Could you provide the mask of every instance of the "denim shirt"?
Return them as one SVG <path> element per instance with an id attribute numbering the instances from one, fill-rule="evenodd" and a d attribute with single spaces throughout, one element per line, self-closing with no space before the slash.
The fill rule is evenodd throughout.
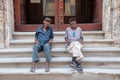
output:
<path id="1" fill-rule="evenodd" d="M 51 27 L 49 25 L 46 31 L 44 33 L 43 26 L 42 24 L 37 30 L 35 34 L 36 39 L 39 41 L 41 45 L 45 45 L 43 44 L 48 43 L 49 40 L 52 39 L 53 39 L 53 31 Z"/>

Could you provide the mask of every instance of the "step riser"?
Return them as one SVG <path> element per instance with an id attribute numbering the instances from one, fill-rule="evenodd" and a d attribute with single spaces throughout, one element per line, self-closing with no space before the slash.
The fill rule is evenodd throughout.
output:
<path id="1" fill-rule="evenodd" d="M 82 45 L 85 47 L 109 47 L 113 46 L 113 43 L 111 42 L 86 42 Z M 18 43 L 15 44 L 11 43 L 10 47 L 13 48 L 24 48 L 22 47 L 32 48 L 33 47 L 33 43 L 26 43 L 23 44 L 21 43 L 22 44 Z M 66 44 L 65 42 L 60 42 L 56 43 L 53 43 L 53 46 L 51 47 L 56 48 L 64 48 Z"/>
<path id="2" fill-rule="evenodd" d="M 97 56 L 101 57 L 103 56 L 106 57 L 116 57 L 120 56 L 120 52 L 88 52 L 84 51 L 83 54 L 85 57 L 99 57 Z M 0 58 L 9 57 L 7 58 L 12 57 L 31 57 L 32 56 L 32 52 L 28 52 L 30 53 L 26 52 L 24 53 L 0 53 Z M 72 55 L 70 53 L 66 52 L 51 52 L 52 56 L 55 57 L 71 57 Z M 39 54 L 40 57 L 43 57 L 44 55 L 43 51 L 42 53 L 41 51 Z"/>
<path id="3" fill-rule="evenodd" d="M 102 34 L 98 34 L 94 35 L 90 34 L 91 35 L 87 34 L 89 35 L 83 35 L 84 37 L 84 39 L 104 39 L 104 35 Z M 25 35 L 27 36 L 21 35 L 13 35 L 13 39 L 34 39 L 34 35 Z M 64 35 L 54 35 L 54 39 L 64 39 Z"/>
<path id="4" fill-rule="evenodd" d="M 11 73 L 7 74 L 4 74 L 0 75 L 0 79 L 3 80 L 49 80 L 47 79 L 52 80 L 57 80 L 55 79 L 60 80 L 119 80 L 120 78 L 119 77 L 120 75 L 118 74 L 119 75 L 115 74 L 117 75 L 113 74 L 109 74 L 101 73 L 102 74 L 93 73 L 85 72 L 81 74 L 77 72 L 76 72 L 72 74 L 67 75 L 69 74 L 48 74 L 50 73 L 46 74 L 33 74 L 35 75 L 29 74 L 21 74 L 23 75 L 19 74 L 9 74 Z"/>
<path id="5" fill-rule="evenodd" d="M 115 62 L 117 63 L 113 62 L 83 62 L 82 64 L 83 68 L 101 68 L 106 69 L 104 68 L 110 69 L 111 68 L 116 69 L 120 69 L 120 62 Z"/>
<path id="6" fill-rule="evenodd" d="M 114 68 L 119 69 L 120 69 L 119 65 L 120 67 L 120 63 L 106 62 L 82 62 L 82 67 L 85 68 L 105 68 L 103 69 L 107 68 L 111 68 L 116 69 Z M 2 67 L 7 68 L 30 68 L 31 67 L 31 63 L 26 63 L 22 62 L 24 63 L 0 63 L 0 68 L 4 68 Z M 51 68 L 69 68 L 70 67 L 70 63 L 72 62 L 68 61 L 70 62 L 51 62 L 50 65 Z M 37 68 L 44 68 L 45 67 L 45 63 L 44 62 L 40 62 L 38 63 L 37 64 Z"/>
<path id="7" fill-rule="evenodd" d="M 70 78 L 72 78 L 70 74 L 38 74 L 34 75 L 34 73 L 32 76 L 32 72 L 31 74 L 12 74 L 14 75 L 10 74 L 6 75 L 7 74 L 1 75 L 0 76 L 0 80 L 49 80 L 47 79 L 52 80 L 57 80 L 55 79 L 60 80 L 73 80 Z"/>
<path id="8" fill-rule="evenodd" d="M 10 64 L 8 63 L 4 64 L 0 64 L 0 68 L 4 68 L 2 67 L 7 68 L 9 67 L 10 68 L 31 68 L 31 63 L 12 63 Z M 53 62 L 55 63 L 50 63 L 50 67 L 53 68 L 63 68 L 67 67 L 68 69 L 70 62 L 66 62 L 65 63 L 63 62 L 58 62 L 60 63 Z M 36 64 L 36 68 L 44 68 L 45 67 L 45 63 L 43 61 L 42 63 L 40 62 Z"/>

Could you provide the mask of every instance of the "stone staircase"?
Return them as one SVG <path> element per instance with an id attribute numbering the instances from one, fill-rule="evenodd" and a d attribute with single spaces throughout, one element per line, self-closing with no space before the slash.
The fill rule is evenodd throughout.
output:
<path id="1" fill-rule="evenodd" d="M 41 61 L 37 64 L 37 68 L 35 73 L 30 73 L 29 71 L 31 66 L 32 58 L 31 59 L 32 53 L 32 46 L 34 42 L 34 36 L 35 32 L 13 32 L 13 40 L 10 41 L 10 48 L 8 49 L 0 49 L 0 80 L 21 80 L 19 79 L 26 80 L 57 80 L 55 79 L 60 80 L 120 80 L 120 48 L 113 47 L 113 45 L 114 41 L 111 39 L 105 39 L 104 36 L 104 32 L 100 31 L 85 31 L 83 32 L 84 38 L 84 44 L 83 53 L 85 57 L 82 59 L 83 73 L 79 73 L 75 70 L 69 67 L 69 65 L 71 62 L 71 56 L 65 49 L 64 32 L 54 32 L 54 41 L 52 51 L 52 60 L 50 66 L 50 72 L 46 73 L 44 70 L 44 65 L 45 59 L 42 51 L 40 54 L 40 59 Z"/>

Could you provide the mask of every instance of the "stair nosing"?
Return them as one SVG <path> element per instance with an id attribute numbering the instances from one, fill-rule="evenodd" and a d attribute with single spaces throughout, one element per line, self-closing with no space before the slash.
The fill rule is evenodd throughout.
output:
<path id="1" fill-rule="evenodd" d="M 107 63 L 111 63 L 115 62 L 116 63 L 120 63 L 120 57 L 84 57 L 82 60 L 82 62 L 101 62 L 99 63 L 103 62 Z M 24 57 L 26 58 L 18 57 L 20 58 L 16 57 L 18 58 L 0 58 L 0 63 L 31 63 L 32 61 L 32 57 Z M 71 59 L 73 58 L 69 57 L 53 57 L 51 61 L 52 62 L 71 62 Z M 45 62 L 45 58 L 42 57 L 40 61 L 41 62 Z"/>
<path id="2" fill-rule="evenodd" d="M 29 71 L 29 68 L 0 68 L 0 74 L 23 74 L 21 75 L 25 74 L 23 75 L 27 74 L 31 74 L 29 75 L 34 74 L 65 74 L 69 75 L 73 73 L 71 68 L 52 68 L 51 67 L 50 72 L 45 72 L 44 68 L 38 69 L 37 68 L 36 72 L 32 73 Z"/>
<path id="3" fill-rule="evenodd" d="M 114 42 L 114 40 L 112 39 L 87 39 L 82 42 Z M 11 40 L 10 43 L 34 43 L 34 39 L 29 39 L 27 40 Z M 61 40 L 56 40 L 58 39 L 52 41 L 55 42 L 64 42 L 65 44 L 65 40 L 59 39 Z"/>
<path id="4" fill-rule="evenodd" d="M 36 33 L 34 32 L 13 32 L 13 35 L 34 35 Z M 102 31 L 83 31 L 83 34 L 104 34 L 104 32 Z M 65 31 L 60 32 L 62 31 L 58 32 L 52 32 L 56 35 L 59 34 L 57 35 L 65 34 Z"/>
<path id="5" fill-rule="evenodd" d="M 82 51 L 94 51 L 92 52 L 101 51 L 101 52 L 104 51 L 102 52 L 107 51 L 120 51 L 120 48 L 112 47 L 97 47 L 99 48 L 93 47 L 89 48 L 85 47 L 87 48 L 83 48 Z M 13 52 L 32 52 L 34 50 L 31 48 L 9 48 L 7 49 L 0 49 L 0 53 Z M 68 51 L 64 48 L 52 48 L 51 51 L 54 52 L 66 52 Z"/>
<path id="6" fill-rule="evenodd" d="M 1 75 L 16 74 L 14 75 L 18 74 L 22 75 L 20 74 L 24 75 L 28 74 L 26 75 L 30 75 L 33 74 L 31 75 L 35 74 L 33 75 L 38 74 L 62 74 L 71 75 L 77 72 L 78 71 L 73 70 L 70 68 L 52 68 L 49 70 L 51 71 L 46 73 L 44 70 L 44 68 L 38 69 L 37 69 L 35 73 L 33 73 L 29 72 L 29 68 L 0 68 L 0 75 Z M 91 68 L 83 68 L 83 72 L 86 73 L 100 74 L 98 73 L 103 74 L 107 74 L 120 75 L 120 69 L 103 69 L 93 68 L 95 69 Z"/>

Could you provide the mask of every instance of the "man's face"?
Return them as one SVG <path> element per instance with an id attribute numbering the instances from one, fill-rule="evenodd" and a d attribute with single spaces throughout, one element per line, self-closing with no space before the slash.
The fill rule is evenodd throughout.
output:
<path id="1" fill-rule="evenodd" d="M 43 23 L 45 27 L 46 25 L 46 27 L 50 25 L 50 21 L 44 20 Z"/>
<path id="2" fill-rule="evenodd" d="M 77 25 L 76 21 L 71 21 L 70 24 L 72 28 L 76 28 L 77 26 Z"/>

